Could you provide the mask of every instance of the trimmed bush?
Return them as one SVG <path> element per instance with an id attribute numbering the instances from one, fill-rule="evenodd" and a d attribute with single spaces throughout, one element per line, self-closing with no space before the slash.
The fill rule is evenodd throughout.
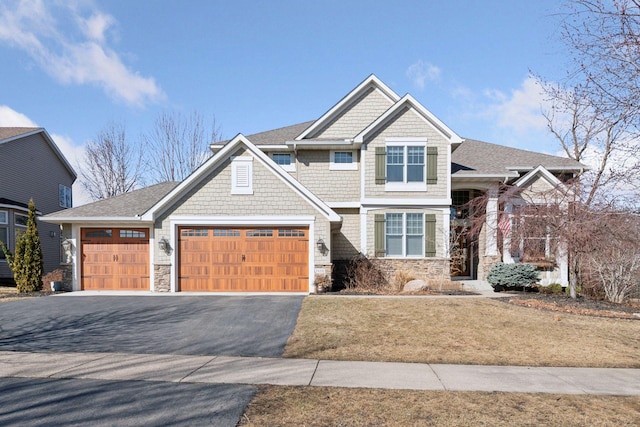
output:
<path id="1" fill-rule="evenodd" d="M 558 283 L 553 283 L 546 286 L 541 286 L 540 288 L 540 292 L 546 294 L 560 294 L 564 293 L 562 285 Z"/>
<path id="2" fill-rule="evenodd" d="M 530 287 L 538 281 L 539 275 L 536 267 L 530 264 L 523 263 L 515 264 L 505 264 L 500 262 L 492 266 L 487 277 L 487 281 L 491 284 L 494 290 L 498 291 L 508 287 Z"/>

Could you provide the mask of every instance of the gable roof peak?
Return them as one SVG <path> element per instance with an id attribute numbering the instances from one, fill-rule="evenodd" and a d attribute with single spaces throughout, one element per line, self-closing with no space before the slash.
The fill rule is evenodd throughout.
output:
<path id="1" fill-rule="evenodd" d="M 366 90 L 372 87 L 377 89 L 392 102 L 397 102 L 401 97 L 376 76 L 371 74 L 345 96 L 311 125 L 294 139 L 298 141 L 308 137 L 315 131 L 322 128 L 325 124 L 329 122 L 343 111 L 344 109 L 349 107 L 354 100 Z"/>
<path id="2" fill-rule="evenodd" d="M 440 133 L 451 143 L 460 143 L 464 140 L 426 108 L 411 95 L 408 93 L 396 101 L 390 108 L 356 136 L 353 141 L 362 143 L 368 134 L 374 131 L 394 117 L 397 112 L 407 104 L 415 110 Z"/>

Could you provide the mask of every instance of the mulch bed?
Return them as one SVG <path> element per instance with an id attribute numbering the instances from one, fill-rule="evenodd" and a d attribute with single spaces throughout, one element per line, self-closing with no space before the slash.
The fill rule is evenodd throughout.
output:
<path id="1" fill-rule="evenodd" d="M 504 298 L 497 299 L 513 304 L 543 310 L 582 315 L 602 317 L 640 320 L 640 305 L 624 304 L 619 304 L 606 301 L 582 297 L 580 296 L 575 299 L 562 295 L 531 293 L 514 293 L 512 298 Z"/>

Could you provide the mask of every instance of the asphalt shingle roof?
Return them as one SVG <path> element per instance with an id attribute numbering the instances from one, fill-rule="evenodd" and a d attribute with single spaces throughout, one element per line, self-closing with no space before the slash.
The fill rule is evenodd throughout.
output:
<path id="1" fill-rule="evenodd" d="M 11 138 L 27 133 L 42 129 L 43 128 L 31 127 L 0 127 L 0 141 L 6 139 Z"/>
<path id="2" fill-rule="evenodd" d="M 541 165 L 546 168 L 572 170 L 586 169 L 584 165 L 572 159 L 530 151 L 469 139 L 465 139 L 452 153 L 452 176 L 469 176 L 487 174 L 503 174 L 508 172 L 508 167 L 530 168 L 531 169 Z"/>
<path id="3" fill-rule="evenodd" d="M 307 128 L 316 121 L 312 120 L 312 121 L 305 122 L 276 129 L 257 133 L 245 136 L 253 143 L 258 146 L 261 145 L 269 145 L 274 144 L 279 145 L 283 144 L 287 141 L 293 140 Z M 224 141 L 220 144 L 225 144 L 230 141 Z"/>
<path id="4" fill-rule="evenodd" d="M 112 217 L 133 218 L 137 215 L 142 215 L 179 184 L 178 182 L 164 182 L 144 188 L 132 191 L 112 198 L 101 200 L 81 206 L 56 212 L 46 216 L 51 218 L 62 217 L 60 218 L 107 217 Z"/>

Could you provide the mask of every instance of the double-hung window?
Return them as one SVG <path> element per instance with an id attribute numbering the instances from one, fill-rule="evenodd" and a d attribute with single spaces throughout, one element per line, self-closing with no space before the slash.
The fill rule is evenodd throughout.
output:
<path id="1" fill-rule="evenodd" d="M 14 213 L 15 238 L 15 242 L 18 242 L 20 236 L 26 232 L 28 219 L 28 215 L 18 213 Z"/>
<path id="2" fill-rule="evenodd" d="M 385 156 L 386 170 L 384 171 L 386 176 L 385 189 L 389 191 L 426 191 L 427 187 L 426 172 L 426 139 L 391 138 L 386 140 L 386 147 Z"/>
<path id="3" fill-rule="evenodd" d="M 409 257 L 420 257 L 424 256 L 424 216 L 420 213 L 387 213 L 385 217 L 386 256 Z"/>

